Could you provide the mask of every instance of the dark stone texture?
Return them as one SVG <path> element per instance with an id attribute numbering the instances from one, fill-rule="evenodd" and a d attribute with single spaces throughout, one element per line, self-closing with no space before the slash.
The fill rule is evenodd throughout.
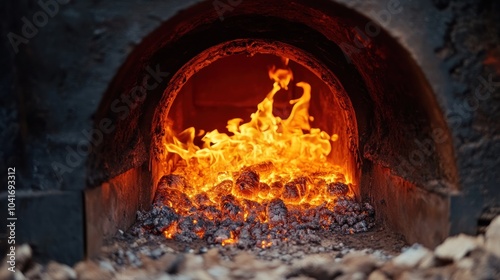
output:
<path id="1" fill-rule="evenodd" d="M 84 194 L 85 198 L 86 241 L 85 244 L 87 257 L 94 257 L 100 253 L 100 249 L 105 239 L 113 236 L 120 230 L 126 231 L 136 220 L 136 212 L 140 210 L 148 210 L 151 206 L 151 202 L 155 194 L 153 189 L 147 187 L 151 182 L 150 173 L 146 172 L 148 165 L 144 165 L 137 168 L 132 169 L 112 179 L 108 182 L 98 187 L 85 190 Z"/>
<path id="2" fill-rule="evenodd" d="M 86 167 L 87 153 L 78 153 L 78 146 L 89 143 L 84 131 L 91 131 L 93 124 L 93 116 L 103 95 L 120 66 L 124 63 L 131 49 L 158 25 L 162 19 L 171 16 L 194 1 L 180 1 L 176 3 L 130 1 L 117 5 L 110 3 L 72 1 L 67 4 L 59 5 L 59 12 L 49 20 L 27 44 L 21 44 L 19 53 L 14 56 L 12 47 L 8 41 L 2 44 L 9 56 L 16 59 L 16 67 L 9 67 L 17 82 L 10 97 L 17 97 L 17 104 L 22 110 L 9 110 L 8 114 L 20 120 L 22 129 L 22 147 L 25 151 L 23 158 L 25 165 L 22 172 L 24 187 L 36 189 L 84 189 L 86 185 Z M 4 5 L 12 7 L 1 11 L 8 14 L 10 26 L 1 30 L 22 35 L 23 16 L 31 20 L 34 13 L 42 9 L 34 1 L 6 1 Z M 53 167 L 54 162 L 68 166 L 69 172 L 56 172 Z M 90 143 L 90 148 L 94 150 L 96 145 Z M 76 155 L 68 150 L 77 151 Z M 2 151 L 9 146 L 2 146 Z"/>
<path id="3" fill-rule="evenodd" d="M 431 186 L 452 184 L 457 191 L 452 192 L 450 199 L 450 234 L 461 232 L 472 233 L 476 231 L 478 218 L 483 210 L 491 207 L 498 206 L 500 202 L 500 158 L 500 122 L 500 64 L 500 19 L 500 3 L 493 1 L 402 1 L 403 12 L 393 17 L 386 29 L 407 49 L 424 73 L 425 77 L 429 82 L 439 106 L 436 110 L 436 114 L 443 114 L 450 132 L 454 149 L 448 152 L 454 156 L 450 160 L 442 162 L 451 165 L 457 165 L 457 182 L 452 182 L 429 180 L 422 184 Z M 343 1 L 348 5 L 367 14 L 371 11 L 380 11 L 384 9 L 385 1 Z M 482 81 L 491 79 L 497 84 L 486 91 Z M 409 176 L 398 174 L 404 178 L 409 179 L 421 187 L 422 182 L 416 182 Z M 439 9 L 432 9 L 432 3 Z M 374 162 L 382 163 L 375 158 Z"/>
<path id="4" fill-rule="evenodd" d="M 19 105 L 19 100 L 18 96 L 19 90 L 15 85 L 18 78 L 18 69 L 15 64 L 19 61 L 12 50 L 8 40 L 5 40 L 8 33 L 13 27 L 14 21 L 18 19 L 15 16 L 18 8 L 14 1 L 3 1 L 0 5 L 0 16 L 2 16 L 2 23 L 0 26 L 0 35 L 2 39 L 0 46 L 0 51 L 2 54 L 0 57 L 0 170 L 6 171 L 8 167 L 20 167 L 24 153 L 24 148 L 21 141 L 21 127 L 19 117 L 19 111 L 23 109 Z M 0 191 L 7 190 L 7 185 L 3 184 L 0 188 Z M 25 187 L 21 184 L 19 188 Z M 12 11 L 12 13 L 7 13 L 7 11 Z"/>
<path id="5" fill-rule="evenodd" d="M 71 265 L 84 258 L 84 214 L 83 197 L 81 191 L 54 191 L 34 192 L 18 191 L 16 194 L 16 206 L 15 211 L 17 220 L 15 221 L 16 241 L 16 246 L 26 243 L 30 244 L 33 249 L 35 259 L 41 261 L 54 260 Z M 0 217 L 2 221 L 6 221 L 7 209 L 7 193 L 0 193 Z M 6 227 L 0 227 L 1 235 L 5 234 Z M 2 251 L 5 250 L 6 243 L 2 242 Z"/>
<path id="6" fill-rule="evenodd" d="M 432 248 L 438 245 L 449 235 L 451 223 L 457 223 L 457 217 L 449 217 L 454 210 L 448 196 L 443 195 L 425 190 L 416 185 L 390 173 L 388 169 L 380 166 L 374 165 L 374 170 L 364 170 L 369 176 L 364 177 L 362 183 L 366 187 L 362 190 L 363 198 L 369 200 L 374 207 L 378 221 L 386 225 L 393 230 L 403 235 L 408 243 L 420 243 L 427 247 Z M 463 214 L 468 210 L 464 209 L 457 209 Z M 464 231 L 467 230 L 467 225 L 462 225 Z"/>

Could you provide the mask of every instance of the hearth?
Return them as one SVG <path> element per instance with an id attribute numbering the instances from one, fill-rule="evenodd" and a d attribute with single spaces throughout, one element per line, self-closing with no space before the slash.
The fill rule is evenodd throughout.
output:
<path id="1" fill-rule="evenodd" d="M 198 239 L 225 245 L 235 243 L 245 247 L 250 244 L 265 247 L 290 239 L 296 229 L 323 229 L 345 234 L 367 231 L 373 224 L 373 207 L 357 203 L 358 181 L 346 155 L 353 157 L 341 148 L 349 146 L 348 123 L 345 118 L 345 110 L 340 107 L 335 93 L 312 73 L 287 58 L 258 54 L 246 56 L 240 54 L 226 57 L 204 68 L 190 78 L 172 104 L 169 114 L 160 116 L 160 128 L 166 132 L 156 139 L 159 152 L 160 176 L 153 212 L 142 219 L 144 229 L 152 233 L 163 233 L 166 238 L 191 242 Z M 232 114 L 237 117 L 228 120 L 225 128 L 222 121 Z M 253 110 L 244 118 L 237 118 L 240 113 Z M 259 233 L 250 234 L 255 228 L 259 228 Z M 328 97 L 334 102 L 323 102 Z"/>
<path id="2" fill-rule="evenodd" d="M 291 9 L 286 13 L 280 13 L 277 3 L 264 5 L 270 15 L 261 15 L 258 6 L 242 3 L 242 7 L 223 20 L 206 21 L 209 15 L 214 16 L 209 10 L 194 10 L 179 16 L 180 23 L 165 25 L 147 38 L 131 55 L 126 65 L 119 73 L 100 106 L 96 120 L 110 118 L 117 127 L 91 155 L 91 184 L 97 185 L 109 179 L 110 189 L 133 190 L 141 198 L 139 207 L 128 207 L 128 199 L 119 195 L 114 200 L 123 202 L 107 211 L 100 201 L 102 192 L 99 188 L 87 191 L 87 216 L 91 225 L 102 225 L 101 221 L 122 207 L 129 222 L 134 221 L 136 209 L 148 209 L 159 185 L 166 189 L 163 177 L 178 169 L 178 165 L 201 159 L 194 157 L 196 130 L 187 130 L 176 137 L 174 135 L 191 126 L 210 132 L 215 128 L 225 133 L 227 120 L 240 117 L 247 120 L 227 124 L 231 135 L 240 132 L 241 122 L 264 126 L 261 120 L 249 120 L 250 113 L 266 115 L 265 95 L 272 91 L 273 73 L 266 75 L 267 69 L 296 72 L 305 78 L 298 80 L 277 80 L 278 88 L 288 93 L 276 96 L 283 104 L 300 97 L 306 89 L 299 87 L 298 83 L 311 81 L 318 85 L 316 93 L 311 95 L 311 125 L 326 135 L 328 147 L 320 146 L 320 153 L 310 164 L 330 162 L 345 178 L 338 182 L 349 184 L 349 197 L 360 203 L 372 203 L 379 221 L 390 225 L 411 241 L 418 241 L 430 246 L 437 244 L 449 233 L 449 195 L 458 191 L 451 136 L 428 83 L 408 52 L 382 30 L 372 38 L 356 26 L 367 26 L 370 22 L 346 8 L 331 12 L 344 17 L 334 17 L 318 22 L 317 18 L 324 18 L 321 11 L 305 4 L 286 4 Z M 219 170 L 212 159 L 226 155 L 214 152 L 209 155 L 200 149 L 198 155 L 205 153 L 202 170 L 188 171 L 217 179 L 202 184 L 220 185 L 224 178 L 231 180 L 234 186 L 238 186 L 240 177 L 229 172 L 255 171 L 252 165 L 267 164 L 266 160 L 228 162 L 240 170 Z M 137 101 L 129 112 L 121 108 L 124 93 Z M 89 236 L 105 236 L 117 232 L 113 223 L 107 233 L 90 227 Z M 293 109 L 277 103 L 281 119 L 287 119 Z M 200 188 L 190 174 L 181 174 L 189 188 Z M 147 159 L 147 165 L 122 172 L 142 159 Z M 238 153 L 246 158 L 260 149 L 249 149 Z M 283 186 L 301 178 L 297 175 L 282 181 Z M 220 206 L 223 194 L 208 200 Z M 347 28 L 338 22 L 346 16 L 353 16 L 344 23 L 352 26 Z M 229 185 L 231 195 L 237 195 L 238 189 Z M 210 134 L 212 143 L 221 134 Z M 248 178 L 262 175 L 256 173 L 243 175 Z M 119 219 L 119 228 L 127 228 L 126 224 Z M 243 81 L 238 75 L 238 69 L 245 74 Z M 269 186 L 274 182 L 256 180 Z M 177 194 L 175 201 L 182 200 L 182 194 Z M 295 90 L 285 91 L 289 83 Z M 162 46 L 153 51 L 151 46 Z M 262 153 L 255 157 L 265 159 Z M 286 202 L 284 194 L 279 198 Z M 189 201 L 195 204 L 193 195 Z M 205 190 L 207 196 L 214 195 Z"/>
<path id="3" fill-rule="evenodd" d="M 152 2 L 139 8 L 130 0 L 110 16 L 108 4 L 70 4 L 57 21 L 70 27 L 87 25 L 70 16 L 72 10 L 97 11 L 96 23 L 83 31 L 86 49 L 63 50 L 57 67 L 42 65 L 29 69 L 36 59 L 29 56 L 32 48 L 44 55 L 48 34 L 22 49 L 11 65 L 18 65 L 21 73 L 33 75 L 49 70 L 43 78 L 58 77 L 45 88 L 57 89 L 58 96 L 28 84 L 15 83 L 19 91 L 40 92 L 47 102 L 27 97 L 19 100 L 20 139 L 28 148 L 16 163 L 26 187 L 20 189 L 19 198 L 20 241 L 29 242 L 42 259 L 55 259 L 69 263 L 98 254 L 104 241 L 120 231 L 142 237 L 152 234 L 178 244 L 202 242 L 246 249 L 252 247 L 271 248 L 279 243 L 321 240 L 383 228 L 404 236 L 405 240 L 433 247 L 454 233 L 476 233 L 499 211 L 498 173 L 498 112 L 498 39 L 486 31 L 477 33 L 475 45 L 467 40 L 476 30 L 466 24 L 473 15 L 484 14 L 478 26 L 496 26 L 497 22 L 487 7 L 497 5 L 486 1 L 479 4 L 396 1 L 372 1 L 365 3 L 324 0 L 322 1 L 186 1 Z M 47 224 L 37 236 L 33 230 L 36 218 Z M 55 38 L 56 43 L 68 36 L 80 42 L 67 32 Z M 29 8 L 22 4 L 17 4 L 19 11 Z M 78 67 L 67 66 L 76 60 Z M 116 21 L 101 19 L 112 16 Z"/>

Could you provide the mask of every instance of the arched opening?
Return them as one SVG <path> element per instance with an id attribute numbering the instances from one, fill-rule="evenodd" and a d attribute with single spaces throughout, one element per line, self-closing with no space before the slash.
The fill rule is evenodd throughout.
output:
<path id="1" fill-rule="evenodd" d="M 330 121 L 342 119 L 344 131 L 338 132 L 342 141 L 334 148 L 340 164 L 351 170 L 357 199 L 374 202 L 380 219 L 392 224 L 410 239 L 418 239 L 418 225 L 410 226 L 406 220 L 409 215 L 421 212 L 418 222 L 440 223 L 447 218 L 445 193 L 457 190 L 454 157 L 448 130 L 434 96 L 421 71 L 405 49 L 381 29 L 376 36 L 369 36 L 358 27 L 366 27 L 371 21 L 351 10 L 329 1 L 323 1 L 321 9 L 305 1 L 289 3 L 257 1 L 251 3 L 247 1 L 222 21 L 206 2 L 196 5 L 173 18 L 147 37 L 134 51 L 120 70 L 103 100 L 96 116 L 97 120 L 108 118 L 116 124 L 116 130 L 107 136 L 100 148 L 95 150 L 89 161 L 89 184 L 93 186 L 108 184 L 117 194 L 109 197 L 123 197 L 129 189 L 142 194 L 132 210 L 124 210 L 129 224 L 137 208 L 148 208 L 159 180 L 170 169 L 164 155 L 168 154 L 159 144 L 165 135 L 163 117 L 176 115 L 179 127 L 196 122 L 202 115 L 189 118 L 190 113 L 171 106 L 188 94 L 181 94 L 190 84 L 190 78 L 228 57 L 263 54 L 289 58 L 312 73 L 328 90 L 315 105 L 323 125 L 334 133 L 336 123 Z M 433 245 L 446 236 L 447 228 L 436 228 L 430 239 L 421 241 Z M 442 202 L 443 207 L 424 210 L 428 202 Z M 408 201 L 412 201 L 408 210 L 398 214 Z M 330 107 L 337 107 L 342 110 L 323 110 Z M 116 208 L 124 208 L 118 199 Z M 211 101 L 225 101 L 214 97 Z"/>

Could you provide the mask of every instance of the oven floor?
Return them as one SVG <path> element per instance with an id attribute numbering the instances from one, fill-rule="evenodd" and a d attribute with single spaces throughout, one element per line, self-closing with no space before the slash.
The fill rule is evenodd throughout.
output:
<path id="1" fill-rule="evenodd" d="M 15 279 L 68 279 L 91 280 L 97 279 L 138 280 L 184 280 L 195 279 L 208 280 L 231 279 L 291 279 L 295 280 L 326 279 L 336 279 L 340 280 L 355 279 L 381 280 L 396 279 L 500 279 L 500 249 L 497 245 L 500 238 L 500 216 L 487 229 L 486 235 L 473 236 L 461 235 L 450 237 L 433 251 L 416 244 L 408 248 L 401 237 L 380 226 L 373 228 L 367 232 L 350 235 L 318 234 L 321 240 L 315 243 L 297 244 L 287 243 L 265 249 L 257 248 L 246 250 L 239 249 L 235 246 L 207 245 L 202 242 L 184 244 L 155 235 L 149 235 L 145 238 L 137 238 L 127 232 L 120 232 L 103 246 L 100 256 L 76 264 L 73 268 L 53 261 L 43 265 L 30 261 L 32 252 L 28 245 L 21 245 L 16 252 L 17 257 Z M 3 273 L 9 270 L 3 269 L 0 273 L 0 279 L 11 279 L 12 275 Z"/>
<path id="2" fill-rule="evenodd" d="M 172 240 L 168 240 L 162 235 L 149 235 L 145 238 L 137 238 L 126 232 L 117 234 L 113 239 L 107 241 L 102 250 L 103 256 L 116 266 L 130 265 L 141 266 L 140 257 L 148 257 L 154 259 L 161 257 L 165 253 L 179 254 L 186 253 L 202 254 L 213 248 L 217 249 L 221 258 L 230 261 L 242 252 L 246 252 L 258 259 L 269 261 L 278 260 L 286 264 L 290 264 L 309 255 L 320 254 L 340 258 L 353 251 L 361 251 L 378 256 L 383 259 L 387 259 L 394 255 L 399 253 L 406 244 L 401 236 L 390 231 L 380 226 L 378 226 L 366 232 L 353 234 L 351 235 L 337 234 L 324 230 L 319 230 L 314 232 L 322 240 L 313 242 L 304 242 L 300 245 L 296 242 L 289 242 L 267 248 L 254 247 L 244 250 L 240 249 L 235 245 L 207 245 L 205 241 L 200 240 L 187 244 Z"/>

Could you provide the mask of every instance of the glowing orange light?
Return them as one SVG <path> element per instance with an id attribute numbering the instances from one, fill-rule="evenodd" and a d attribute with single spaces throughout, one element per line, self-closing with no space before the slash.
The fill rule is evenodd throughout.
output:
<path id="1" fill-rule="evenodd" d="M 198 229 L 200 230 L 196 230 L 195 233 L 201 240 L 203 238 L 205 234 L 205 230 L 203 229 Z"/>
<path id="2" fill-rule="evenodd" d="M 316 206 L 324 205 L 332 210 L 339 196 L 353 197 L 348 174 L 343 168 L 332 164 L 327 158 L 332 150 L 332 144 L 339 139 L 338 134 L 330 135 L 318 128 L 310 127 L 314 118 L 308 114 L 311 97 L 311 86 L 304 81 L 294 84 L 303 91 L 301 97 L 290 101 L 292 108 L 289 116 L 283 119 L 272 114 L 275 95 L 288 90 L 294 75 L 288 66 L 283 68 L 272 67 L 269 71 L 269 77 L 274 81 L 272 89 L 258 105 L 255 113 L 251 114 L 249 122 L 244 122 L 241 118 L 232 119 L 227 122 L 228 135 L 217 130 L 199 133 L 192 126 L 176 135 L 169 124 L 165 125 L 166 135 L 163 144 L 166 151 L 178 155 L 179 162 L 171 172 L 184 178 L 185 182 L 173 184 L 165 193 L 165 205 L 171 206 L 179 215 L 188 215 L 193 206 L 204 206 L 203 217 L 212 220 L 220 219 L 220 213 L 234 220 L 246 220 L 250 217 L 264 223 L 268 222 L 268 215 L 265 205 L 274 199 L 281 199 L 288 208 L 303 210 Z M 177 224 L 170 226 L 164 233 L 166 238 L 171 238 L 177 231 Z M 237 239 L 231 231 L 231 237 L 221 242 L 223 246 L 235 243 Z M 194 144 L 195 137 L 202 135 L 203 144 L 201 148 Z M 237 205 L 241 211 L 231 211 L 226 209 L 230 205 Z M 269 241 L 262 241 L 260 247 L 267 248 L 273 244 Z M 193 225 L 198 225 L 198 220 L 192 220 Z M 200 229 L 196 235 L 204 236 Z M 338 182 L 345 188 L 339 187 Z"/>
<path id="3" fill-rule="evenodd" d="M 221 242 L 221 245 L 224 246 L 232 244 L 235 244 L 237 241 L 237 239 L 236 239 L 234 234 L 231 230 L 230 234 L 230 238 L 226 239 Z"/>
<path id="4" fill-rule="evenodd" d="M 270 241 L 268 241 L 262 240 L 260 246 L 262 248 L 268 248 L 272 246 L 272 242 Z"/>
<path id="5" fill-rule="evenodd" d="M 177 227 L 178 223 L 177 221 L 173 221 L 163 232 L 164 236 L 168 239 L 172 239 L 175 235 L 177 232 Z"/>

